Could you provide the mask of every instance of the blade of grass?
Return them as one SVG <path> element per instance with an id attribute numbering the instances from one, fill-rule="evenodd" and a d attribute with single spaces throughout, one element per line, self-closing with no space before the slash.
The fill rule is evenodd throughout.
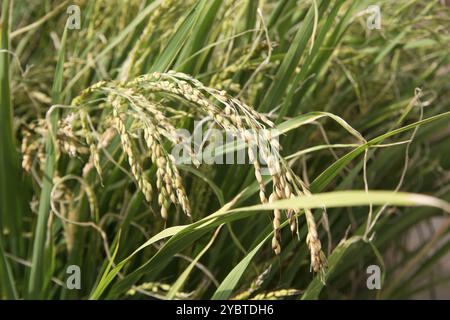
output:
<path id="1" fill-rule="evenodd" d="M 336 17 L 342 5 L 344 4 L 345 0 L 341 0 L 336 2 L 326 20 L 317 37 L 314 42 L 314 46 L 302 65 L 300 72 L 295 76 L 287 93 L 287 95 L 279 113 L 278 118 L 281 119 L 289 112 L 289 108 L 291 105 L 293 96 L 298 89 L 299 84 L 306 79 L 307 74 L 310 66 L 314 59 L 318 54 L 323 42 L 325 39 L 328 32 L 331 28 Z"/>
<path id="2" fill-rule="evenodd" d="M 13 274 L 10 266 L 8 262 L 4 253 L 4 248 L 3 244 L 2 235 L 0 235 L 0 277 L 1 281 L 0 286 L 2 293 L 3 298 L 8 299 L 17 299 L 18 297 Z"/>
<path id="3" fill-rule="evenodd" d="M 116 36 L 112 39 L 110 43 L 98 54 L 94 57 L 94 62 L 98 61 L 104 57 L 120 44 L 123 43 L 124 39 L 135 30 L 136 27 L 161 4 L 162 0 L 156 0 L 151 3 L 135 17 L 131 23 Z M 67 96 L 70 91 L 74 85 L 78 82 L 83 75 L 96 65 L 94 64 L 88 63 L 64 86 L 63 96 Z"/>
<path id="4" fill-rule="evenodd" d="M 102 290 L 104 289 L 102 285 L 99 284 L 105 284 L 105 278 L 109 273 L 111 269 L 118 252 L 120 243 L 121 231 L 119 231 L 119 232 L 116 239 L 117 239 L 115 248 L 113 249 L 113 253 L 111 257 L 111 259 L 106 266 L 101 278 L 100 277 L 99 283 L 94 289 L 91 293 L 91 297 L 97 297 Z"/>
<path id="5" fill-rule="evenodd" d="M 334 249 L 332 253 L 328 259 L 328 268 L 324 274 L 324 278 L 323 281 L 320 277 L 316 276 L 310 284 L 300 299 L 304 300 L 308 300 L 317 299 L 320 293 L 325 285 L 326 281 L 330 279 L 335 271 L 339 266 L 339 264 L 342 260 L 348 253 L 351 248 L 357 243 L 361 241 L 361 237 L 356 236 L 342 242 Z"/>
<path id="6" fill-rule="evenodd" d="M 193 55 L 197 52 L 202 49 L 207 42 L 208 38 L 217 14 L 221 6 L 222 2 L 221 0 L 214 0 L 207 3 L 208 5 L 199 9 L 199 12 L 204 12 L 199 17 L 198 21 L 192 29 L 191 33 L 178 57 L 175 69 L 179 71 L 191 74 L 196 69 L 196 65 L 200 57 Z"/>
<path id="7" fill-rule="evenodd" d="M 162 52 L 161 52 L 152 66 L 150 72 L 158 71 L 162 72 L 167 71 L 175 60 L 178 54 L 183 47 L 188 38 L 191 31 L 196 22 L 203 13 L 202 9 L 205 5 L 207 1 L 205 0 L 198 0 L 186 17 L 180 26 L 172 36 L 169 41 L 167 45 Z"/>
<path id="8" fill-rule="evenodd" d="M 315 12 L 314 7 L 312 4 L 305 18 L 297 32 L 295 37 L 279 68 L 277 73 L 262 102 L 260 108 L 261 111 L 266 112 L 277 105 L 286 91 L 297 66 L 311 36 L 313 31 L 314 18 Z M 319 14 L 323 13 L 329 5 L 329 0 L 320 1 L 319 10 Z"/>
<path id="9" fill-rule="evenodd" d="M 173 235 L 157 253 L 147 262 L 136 270 L 126 276 L 113 286 L 110 293 L 111 297 L 118 296 L 127 290 L 144 274 L 150 275 L 156 271 L 164 267 L 173 257 L 177 253 L 184 249 L 191 243 L 198 239 L 212 229 L 224 223 L 228 223 L 248 217 L 263 210 L 299 208 L 308 208 L 310 209 L 328 207 L 327 208 L 337 207 L 356 206 L 367 205 L 371 203 L 374 205 L 383 205 L 387 203 L 400 206 L 415 206 L 420 205 L 436 207 L 444 210 L 450 213 L 450 204 L 442 200 L 432 197 L 423 195 L 404 193 L 398 193 L 387 191 L 372 191 L 368 193 L 364 191 L 342 191 L 319 194 L 315 194 L 307 197 L 298 197 L 266 204 L 234 209 L 227 209 L 227 206 L 216 212 L 192 224 L 183 227 L 180 231 Z M 116 269 L 123 267 L 123 263 L 127 262 L 131 256 L 118 265 L 112 272 L 117 274 Z"/>
<path id="10" fill-rule="evenodd" d="M 99 299 L 106 289 L 107 287 L 115 277 L 130 259 L 136 254 L 145 248 L 156 242 L 168 237 L 172 236 L 185 228 L 187 226 L 177 226 L 165 229 L 159 233 L 148 240 L 138 248 L 130 255 L 119 263 L 111 270 L 110 268 L 106 268 L 99 282 L 92 291 L 92 292 L 89 298 L 91 300 L 95 300 Z"/>
<path id="11" fill-rule="evenodd" d="M 266 242 L 273 236 L 272 230 L 268 235 L 239 262 L 231 271 L 221 283 L 211 298 L 213 300 L 224 300 L 228 299 L 237 285 L 240 279 L 247 268 L 255 256 Z"/>
<path id="12" fill-rule="evenodd" d="M 319 75 L 325 74 L 326 68 L 329 64 L 329 60 L 343 38 L 352 21 L 353 16 L 355 11 L 366 5 L 366 1 L 360 1 L 352 2 L 350 7 L 346 9 L 342 16 L 340 17 L 338 23 L 333 28 L 333 32 L 327 38 L 314 59 L 310 64 L 308 70 L 301 70 L 302 75 L 298 74 L 300 87 L 295 88 L 292 92 L 293 96 L 289 98 L 290 102 L 295 101 L 295 105 L 291 105 L 290 113 L 307 110 L 307 104 L 302 105 L 301 102 L 311 91 L 307 91 L 312 87 L 316 86 L 320 81 L 308 81 L 309 77 L 313 76 L 317 79 L 319 79 Z M 289 105 L 285 107 L 289 108 Z"/>
<path id="13" fill-rule="evenodd" d="M 315 179 L 311 184 L 311 192 L 319 192 L 323 190 L 345 167 L 352 160 L 362 153 L 368 148 L 372 145 L 378 144 L 388 138 L 395 135 L 412 129 L 416 127 L 442 119 L 446 118 L 450 116 L 450 112 L 447 112 L 428 118 L 388 132 L 371 140 L 348 153 L 330 166 Z"/>
<path id="14" fill-rule="evenodd" d="M 3 237 L 3 231 L 8 230 L 10 234 L 15 235 L 10 239 L 4 238 L 2 250 L 7 250 L 19 256 L 23 254 L 22 231 L 23 201 L 26 190 L 22 186 L 21 171 L 19 165 L 19 157 L 16 148 L 16 141 L 13 130 L 13 108 L 11 98 L 10 65 L 10 60 L 9 35 L 10 23 L 9 19 L 12 2 L 4 0 L 2 4 L 2 12 L 0 28 L 0 137 L 0 237 Z M 9 287 L 8 271 L 1 275 L 5 277 L 5 287 Z M 5 259 L 5 268 L 9 270 L 8 263 Z"/>
<path id="15" fill-rule="evenodd" d="M 45 245 L 47 234 L 47 223 L 50 212 L 51 193 L 53 186 L 53 178 L 57 162 L 56 148 L 54 142 L 54 129 L 56 128 L 59 118 L 59 111 L 56 110 L 50 115 L 49 134 L 47 138 L 45 147 L 46 153 L 45 169 L 44 174 L 42 191 L 40 197 L 38 213 L 38 218 L 33 246 L 32 263 L 28 288 L 28 293 L 31 298 L 39 298 L 44 291 L 48 284 L 43 282 L 49 278 L 44 276 L 45 256 Z M 67 28 L 65 28 L 62 39 L 55 73 L 52 91 L 52 101 L 53 105 L 61 103 L 63 98 L 62 94 L 63 76 L 67 35 Z"/>
<path id="16" fill-rule="evenodd" d="M 212 245 L 217 237 L 221 228 L 224 225 L 220 225 L 216 230 L 210 240 L 207 244 L 192 261 L 189 265 L 171 287 L 168 293 L 167 294 L 167 299 L 174 299 L 177 293 L 181 290 L 187 279 L 190 273 L 191 273 L 195 266 L 201 258 L 209 249 Z"/>

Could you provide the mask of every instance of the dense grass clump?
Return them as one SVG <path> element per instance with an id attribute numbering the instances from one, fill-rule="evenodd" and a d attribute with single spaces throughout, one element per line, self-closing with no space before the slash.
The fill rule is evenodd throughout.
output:
<path id="1" fill-rule="evenodd" d="M 450 248 L 450 126 L 450 7 L 440 1 L 378 0 L 379 17 L 370 1 L 324 0 L 297 1 L 293 0 L 123 0 L 71 1 L 54 0 L 2 1 L 1 17 L 0 90 L 0 299 L 19 299 L 320 299 L 450 297 L 448 256 Z M 381 268 L 381 289 L 368 290 L 366 269 L 373 264 Z M 80 287 L 75 290 L 67 283 L 71 265 L 81 268 Z M 172 152 L 180 148 L 186 151 L 182 162 Z M 225 162 L 240 153 L 245 161 Z M 200 141 L 191 141 L 186 134 L 201 135 Z M 233 142 L 222 141 L 223 135 L 232 136 Z M 209 157 L 197 151 L 213 150 Z"/>

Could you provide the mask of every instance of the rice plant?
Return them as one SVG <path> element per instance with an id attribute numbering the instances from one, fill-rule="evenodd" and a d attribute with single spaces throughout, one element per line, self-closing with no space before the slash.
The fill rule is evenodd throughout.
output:
<path id="1" fill-rule="evenodd" d="M 449 235 L 450 229 L 450 29 L 450 8 L 445 1 L 403 0 L 356 1 L 342 0 L 107 0 L 89 1 L 37 0 L 23 1 L 3 0 L 1 12 L 0 89 L 0 299 L 390 299 L 450 297 Z"/>

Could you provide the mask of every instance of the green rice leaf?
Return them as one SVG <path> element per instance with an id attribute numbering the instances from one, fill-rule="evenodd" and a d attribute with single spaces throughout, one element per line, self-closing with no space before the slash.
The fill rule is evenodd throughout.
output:
<path id="1" fill-rule="evenodd" d="M 45 248 L 47 236 L 47 223 L 50 213 L 51 192 L 53 187 L 53 179 L 57 164 L 56 148 L 54 142 L 54 134 L 59 118 L 59 111 L 55 110 L 49 115 L 51 129 L 46 141 L 46 160 L 43 184 L 39 205 L 38 218 L 33 248 L 32 263 L 28 291 L 30 297 L 35 298 L 42 297 L 43 293 L 49 284 L 44 282 L 50 278 L 44 276 L 46 263 L 44 259 L 46 257 Z M 52 91 L 52 101 L 53 105 L 61 103 L 63 99 L 62 93 L 64 64 L 65 60 L 67 35 L 67 27 L 63 34 L 54 79 Z"/>

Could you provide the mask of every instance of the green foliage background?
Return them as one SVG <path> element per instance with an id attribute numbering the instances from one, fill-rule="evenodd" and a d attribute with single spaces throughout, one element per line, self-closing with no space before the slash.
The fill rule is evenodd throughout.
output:
<path id="1" fill-rule="evenodd" d="M 438 268 L 449 252 L 450 150 L 450 8 L 438 1 L 412 0 L 379 0 L 383 28 L 369 31 L 367 24 L 369 1 L 325 0 L 222 0 L 124 0 L 72 1 L 81 8 L 81 30 L 65 30 L 69 1 L 52 0 L 2 1 L 0 68 L 0 298 L 79 299 L 265 298 L 344 299 L 435 297 L 449 297 L 449 269 Z M 157 207 L 148 205 L 130 177 L 102 154 L 103 180 L 94 172 L 82 177 L 82 168 L 89 156 L 74 158 L 56 153 L 51 134 L 33 137 L 44 154 L 33 154 L 33 165 L 30 174 L 20 168 L 20 144 L 28 127 L 41 124 L 52 105 L 68 105 L 84 89 L 101 80 L 129 80 L 149 72 L 184 71 L 208 86 L 222 90 L 271 117 L 282 132 L 282 153 L 292 169 L 309 184 L 313 197 L 279 202 L 280 208 L 314 208 L 328 265 L 323 275 L 310 273 L 304 216 L 300 215 L 298 239 L 283 227 L 281 255 L 275 256 L 270 247 L 272 205 L 258 205 L 257 185 L 250 165 L 184 166 L 180 168 L 192 208 L 192 221 L 173 206 L 167 221 L 161 220 Z M 98 215 L 94 213 L 78 179 L 64 184 L 76 198 L 69 206 L 70 217 L 82 225 L 70 224 L 50 212 L 53 177 L 78 176 L 94 192 Z M 378 292 L 366 289 L 366 268 L 373 263 L 382 266 L 384 285 Z M 66 290 L 66 267 L 78 264 L 82 271 L 82 290 Z M 388 203 L 376 225 L 367 232 L 369 205 L 373 206 L 373 216 Z M 61 109 L 47 117 L 53 128 L 71 110 Z M 111 154 L 117 163 L 129 170 L 120 148 L 112 146 Z M 177 127 L 190 128 L 191 114 L 176 120 Z M 354 127 L 369 143 L 361 144 L 349 133 Z M 416 246 L 411 246 L 410 236 L 425 233 Z M 172 101 L 170 107 L 182 110 L 183 104 Z M 366 186 L 371 190 L 392 190 L 388 192 L 364 192 Z"/>

